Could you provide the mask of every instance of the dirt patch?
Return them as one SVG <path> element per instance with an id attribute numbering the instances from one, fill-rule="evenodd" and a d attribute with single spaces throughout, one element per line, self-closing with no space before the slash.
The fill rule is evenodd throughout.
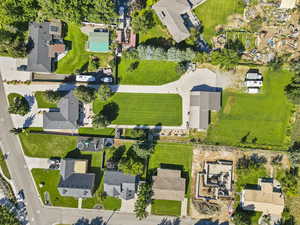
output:
<path id="1" fill-rule="evenodd" d="M 271 164 L 273 157 L 278 155 L 282 155 L 282 168 L 289 168 L 290 164 L 287 154 L 263 150 L 240 150 L 236 148 L 227 147 L 219 146 L 200 146 L 196 149 L 194 149 L 193 153 L 192 168 L 191 195 L 193 199 L 196 199 L 197 192 L 196 187 L 197 189 L 197 176 L 199 172 L 203 171 L 205 161 L 210 161 L 225 160 L 232 161 L 233 165 L 233 169 L 232 180 L 235 181 L 237 180 L 236 173 L 236 166 L 238 159 L 244 156 L 249 156 L 255 153 L 261 156 L 263 155 L 267 160 L 265 167 L 268 173 L 271 178 L 274 174 L 275 169 Z M 233 185 L 231 198 L 225 199 L 210 200 L 209 202 L 213 203 L 218 204 L 220 209 L 219 212 L 209 216 L 198 212 L 192 202 L 194 201 L 190 201 L 190 213 L 191 217 L 199 219 L 206 218 L 210 217 L 211 219 L 220 221 L 220 223 L 225 222 L 230 220 L 230 216 L 233 211 L 235 194 L 234 187 Z"/>

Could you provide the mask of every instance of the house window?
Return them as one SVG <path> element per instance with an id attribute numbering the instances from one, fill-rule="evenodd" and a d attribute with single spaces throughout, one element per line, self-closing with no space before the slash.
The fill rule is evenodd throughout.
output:
<path id="1" fill-rule="evenodd" d="M 166 16 L 164 12 L 162 11 L 161 13 L 164 18 Z"/>

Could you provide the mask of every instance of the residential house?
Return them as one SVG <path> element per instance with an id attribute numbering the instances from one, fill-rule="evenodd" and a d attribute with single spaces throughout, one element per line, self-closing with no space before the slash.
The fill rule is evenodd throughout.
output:
<path id="1" fill-rule="evenodd" d="M 59 21 L 54 21 L 50 22 L 46 22 L 42 23 L 33 22 L 29 24 L 29 45 L 31 49 L 28 58 L 28 63 L 27 70 L 34 72 L 45 72 L 49 73 L 55 71 L 55 63 L 59 55 L 65 52 L 65 45 L 63 41 L 62 30 L 62 23 Z"/>
<path id="2" fill-rule="evenodd" d="M 210 121 L 210 110 L 217 111 L 219 111 L 221 107 L 221 92 L 217 91 L 193 91 L 192 89 L 190 96 L 190 104 L 189 127 L 192 128 L 200 130 L 204 130 L 208 128 Z"/>
<path id="3" fill-rule="evenodd" d="M 109 196 L 125 199 L 123 200 L 129 200 L 134 198 L 137 191 L 138 183 L 138 177 L 122 173 L 123 172 L 117 171 L 105 171 L 104 174 L 104 192 Z"/>
<path id="4" fill-rule="evenodd" d="M 172 0 L 172 2 L 169 0 L 161 0 L 152 6 L 152 7 L 156 13 L 163 24 L 165 25 L 175 41 L 180 42 L 186 39 L 190 36 L 190 29 L 200 26 L 200 23 L 194 14 L 193 15 L 192 9 L 202 2 L 201 0 Z"/>
<path id="5" fill-rule="evenodd" d="M 263 85 L 263 78 L 261 74 L 260 74 L 258 70 L 249 70 L 246 75 L 245 80 L 245 86 L 247 87 L 248 93 L 255 94 L 255 93 L 259 93 L 260 89 Z"/>
<path id="6" fill-rule="evenodd" d="M 48 112 L 44 112 L 43 115 L 43 128 L 46 129 L 77 129 L 80 124 L 81 119 L 80 118 L 81 103 L 80 102 L 73 94 L 71 90 L 68 94 L 61 98 L 61 99 L 58 104 L 59 108 L 56 110 L 51 110 Z"/>
<path id="7" fill-rule="evenodd" d="M 275 215 L 280 217 L 284 209 L 284 197 L 281 191 L 279 183 L 273 179 L 259 179 L 256 189 L 250 189 L 246 188 L 242 191 L 241 200 L 241 205 L 244 210 L 255 211 L 263 212 L 263 214 L 268 214 Z"/>
<path id="8" fill-rule="evenodd" d="M 93 189 L 94 189 L 95 175 L 94 173 L 87 173 L 88 165 L 88 160 L 66 158 L 61 161 L 60 170 L 61 177 L 60 181 L 58 185 L 58 190 L 61 196 L 67 196 L 77 198 L 85 198 L 92 197 Z"/>
<path id="9" fill-rule="evenodd" d="M 100 151 L 104 149 L 106 147 L 112 146 L 113 142 L 113 139 L 111 138 L 107 138 L 89 137 L 85 137 L 79 136 L 78 139 L 77 148 L 81 151 Z"/>
<path id="10" fill-rule="evenodd" d="M 109 31 L 100 31 L 102 32 L 95 31 L 94 32 L 90 32 L 89 35 L 87 45 L 87 51 L 94 52 L 100 52 L 98 53 L 108 52 L 109 50 Z"/>
<path id="11" fill-rule="evenodd" d="M 171 200 L 182 201 L 184 200 L 186 185 L 186 181 L 185 179 L 181 177 L 181 171 L 179 170 L 175 170 L 158 168 L 157 171 L 157 175 L 152 177 L 153 183 L 153 184 L 152 188 L 154 193 L 153 198 L 153 199 L 166 200 Z"/>

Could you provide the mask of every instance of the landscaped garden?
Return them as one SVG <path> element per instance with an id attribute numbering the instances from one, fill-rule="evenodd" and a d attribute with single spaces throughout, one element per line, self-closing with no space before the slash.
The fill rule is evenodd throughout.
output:
<path id="1" fill-rule="evenodd" d="M 111 53 L 97 53 L 87 52 L 85 48 L 86 42 L 88 39 L 87 35 L 81 32 L 80 27 L 74 24 L 68 24 L 68 32 L 65 38 L 66 42 L 71 44 L 70 50 L 65 57 L 58 61 L 57 68 L 55 72 L 59 74 L 69 74 L 73 73 L 77 70 L 83 71 L 87 69 L 90 57 L 93 56 L 98 57 L 100 62 L 100 66 L 107 67 L 108 63 L 112 58 Z"/>
<path id="2" fill-rule="evenodd" d="M 284 92 L 284 88 L 290 81 L 293 74 L 287 71 L 267 71 L 263 73 L 264 81 L 263 93 L 254 95 L 242 93 L 237 93 L 226 91 L 223 94 L 223 105 L 222 110 L 219 114 L 216 123 L 209 128 L 206 142 L 213 144 L 234 145 L 271 148 L 277 147 L 281 147 L 281 149 L 287 148 L 289 144 L 289 137 L 287 137 L 287 130 L 289 126 L 289 120 L 291 115 L 291 111 L 293 107 L 291 103 L 289 103 Z"/>
<path id="3" fill-rule="evenodd" d="M 58 157 L 65 157 L 68 153 L 76 148 L 77 142 L 77 137 L 73 136 L 67 136 L 47 134 L 22 133 L 19 135 L 25 155 L 32 157 L 39 157 L 43 158 Z"/>
<path id="4" fill-rule="evenodd" d="M 161 215 L 176 216 L 180 216 L 181 214 L 181 201 L 165 200 L 153 200 L 151 207 L 151 212 L 152 214 Z"/>
<path id="5" fill-rule="evenodd" d="M 144 60 L 136 60 L 122 59 L 120 63 L 118 68 L 119 72 L 118 72 L 121 84 L 150 85 L 160 85 L 168 83 L 179 79 L 181 75 L 176 70 L 177 64 L 179 63 L 168 61 Z M 137 68 L 133 70 L 130 70 L 130 65 L 136 61 L 138 62 Z"/>
<path id="6" fill-rule="evenodd" d="M 203 31 L 204 39 L 209 42 L 210 42 L 211 38 L 216 35 L 216 31 L 215 29 L 217 25 L 225 24 L 227 20 L 228 16 L 232 15 L 233 14 L 243 14 L 244 4 L 242 0 L 229 0 L 225 1 L 215 0 L 210 0 L 208 1 L 203 2 L 205 3 L 199 5 L 194 11 L 197 16 L 201 22 L 203 26 L 204 30 Z"/>
<path id="7" fill-rule="evenodd" d="M 151 94 L 129 93 L 116 93 L 111 98 L 109 102 L 116 104 L 113 114 L 116 114 L 113 119 L 112 124 L 139 125 L 153 125 L 176 126 L 180 126 L 182 122 L 182 100 L 180 96 L 175 94 Z M 97 99 L 93 105 L 93 112 L 98 113 L 104 109 L 107 104 L 99 99 Z"/>

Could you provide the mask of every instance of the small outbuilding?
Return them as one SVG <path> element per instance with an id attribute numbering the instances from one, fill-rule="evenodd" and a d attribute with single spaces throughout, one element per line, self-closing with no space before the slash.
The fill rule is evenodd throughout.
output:
<path id="1" fill-rule="evenodd" d="M 247 71 L 247 73 L 245 79 L 245 85 L 247 88 L 248 93 L 255 94 L 260 92 L 260 89 L 263 85 L 263 77 L 259 72 L 258 70 L 254 69 Z"/>

